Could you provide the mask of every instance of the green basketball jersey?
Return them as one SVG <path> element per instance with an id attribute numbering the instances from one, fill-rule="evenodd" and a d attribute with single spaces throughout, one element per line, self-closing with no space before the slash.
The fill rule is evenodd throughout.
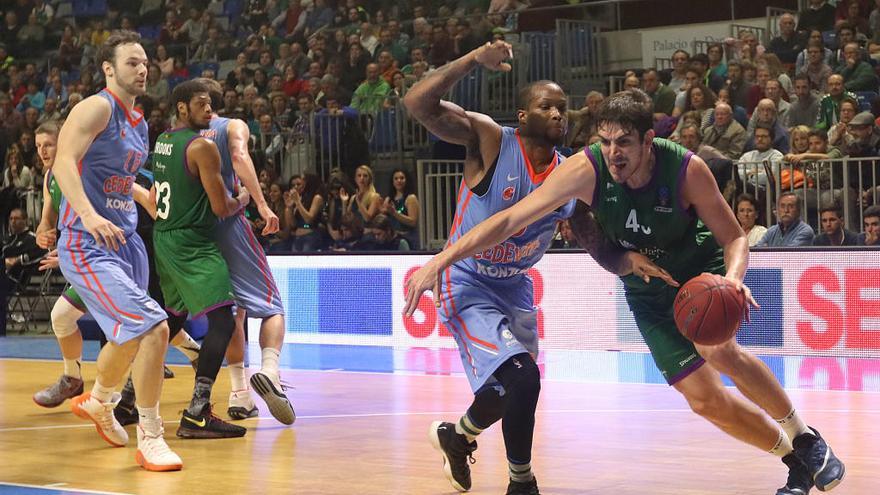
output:
<path id="1" fill-rule="evenodd" d="M 50 197 L 52 201 L 52 207 L 56 214 L 58 214 L 60 210 L 60 206 L 62 198 L 62 193 L 60 187 L 57 182 L 53 173 L 50 171 L 48 175 L 48 190 Z"/>
<path id="2" fill-rule="evenodd" d="M 166 231 L 184 228 L 211 229 L 216 225 L 218 220 L 211 209 L 207 194 L 199 178 L 192 175 L 186 164 L 186 150 L 193 140 L 200 137 L 199 132 L 186 128 L 182 128 L 162 133 L 157 140 L 153 154 L 154 185 L 156 189 L 157 215 L 154 231 Z"/>
<path id="3" fill-rule="evenodd" d="M 598 143 L 591 146 L 588 152 L 598 171 L 593 207 L 598 221 L 609 238 L 626 249 L 638 251 L 666 270 L 681 284 L 703 271 L 716 272 L 723 263 L 723 253 L 708 228 L 697 218 L 694 209 L 683 210 L 680 201 L 680 186 L 692 153 L 685 148 L 665 139 L 655 138 L 653 144 L 656 161 L 651 182 L 642 188 L 632 189 L 614 181 L 606 165 Z M 622 278 L 628 294 L 632 295 L 654 293 L 666 284 L 659 279 L 654 279 L 647 285 L 638 277 L 630 275 Z"/>

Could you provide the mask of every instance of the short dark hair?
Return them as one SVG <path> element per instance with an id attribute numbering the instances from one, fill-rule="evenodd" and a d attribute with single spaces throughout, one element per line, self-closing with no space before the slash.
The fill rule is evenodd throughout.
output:
<path id="1" fill-rule="evenodd" d="M 820 215 L 826 212 L 834 212 L 838 218 L 843 218 L 843 213 L 841 207 L 836 203 L 831 203 L 826 205 L 820 209 Z"/>
<path id="2" fill-rule="evenodd" d="M 653 128 L 653 103 L 650 97 L 640 89 L 630 89 L 616 93 L 605 99 L 599 107 L 596 118 L 597 124 L 602 125 L 608 123 L 616 124 L 627 131 L 635 129 L 640 139 L 644 137 L 645 133 Z"/>
<path id="3" fill-rule="evenodd" d="M 100 68 L 104 62 L 115 63 L 115 51 L 117 46 L 141 42 L 141 36 L 136 32 L 125 30 L 114 30 L 111 34 L 98 49 L 95 58 L 97 65 Z"/>
<path id="4" fill-rule="evenodd" d="M 880 218 L 880 205 L 872 205 L 864 210 L 863 214 L 863 218 L 876 217 Z"/>
<path id="5" fill-rule="evenodd" d="M 827 143 L 828 139 L 827 131 L 823 129 L 814 129 L 809 132 L 808 137 L 817 137 L 822 140 L 822 141 Z"/>
<path id="6" fill-rule="evenodd" d="M 801 72 L 802 73 L 798 73 L 794 78 L 793 81 L 796 82 L 800 80 L 806 81 L 809 86 L 810 82 L 810 79 L 805 73 Z"/>
<path id="7" fill-rule="evenodd" d="M 181 102 L 188 104 L 197 93 L 210 93 L 208 87 L 196 79 L 180 83 L 173 89 L 171 97 L 171 102 L 174 106 L 177 113 L 179 116 L 179 110 L 177 110 L 177 104 Z"/>
<path id="8" fill-rule="evenodd" d="M 697 53 L 692 56 L 689 60 L 690 63 L 695 63 L 693 62 L 700 63 L 705 65 L 709 65 L 709 62 L 708 55 L 704 53 Z"/>
<path id="9" fill-rule="evenodd" d="M 752 194 L 746 193 L 742 193 L 737 197 L 734 205 L 737 206 L 744 201 L 748 202 L 752 205 L 756 212 L 760 211 L 759 210 L 759 204 L 756 198 Z"/>
<path id="10" fill-rule="evenodd" d="M 521 88 L 519 90 L 517 94 L 517 109 L 524 110 L 527 108 L 532 98 L 532 94 L 535 88 L 539 86 L 548 85 L 553 84 L 551 85 L 559 86 L 559 84 L 550 80 L 539 80 L 527 84 Z"/>
<path id="11" fill-rule="evenodd" d="M 217 81 L 213 79 L 201 77 L 194 79 L 204 85 L 207 89 L 211 99 L 213 108 L 221 108 L 223 104 L 223 89 L 221 84 Z"/>
<path id="12" fill-rule="evenodd" d="M 763 129 L 768 131 L 771 141 L 775 139 L 775 131 L 774 127 L 769 125 L 765 123 L 757 123 L 755 127 L 755 132 L 759 129 Z"/>

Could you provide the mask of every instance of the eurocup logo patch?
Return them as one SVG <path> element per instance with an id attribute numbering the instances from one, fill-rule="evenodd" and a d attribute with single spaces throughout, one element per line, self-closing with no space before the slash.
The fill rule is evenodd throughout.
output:
<path id="1" fill-rule="evenodd" d="M 658 199 L 659 205 L 665 207 L 669 206 L 669 200 L 670 192 L 668 186 L 663 186 L 658 189 Z"/>
<path id="2" fill-rule="evenodd" d="M 515 190 L 514 186 L 509 186 L 503 190 L 502 195 L 502 199 L 505 201 L 509 201 L 513 198 Z"/>

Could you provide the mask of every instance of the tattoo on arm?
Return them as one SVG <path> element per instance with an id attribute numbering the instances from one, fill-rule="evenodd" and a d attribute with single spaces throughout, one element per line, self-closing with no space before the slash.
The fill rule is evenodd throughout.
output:
<path id="1" fill-rule="evenodd" d="M 580 246 L 586 250 L 602 268 L 616 275 L 619 271 L 621 260 L 627 251 L 612 242 L 604 233 L 590 207 L 581 201 L 577 201 L 574 213 L 570 219 L 572 231 Z"/>

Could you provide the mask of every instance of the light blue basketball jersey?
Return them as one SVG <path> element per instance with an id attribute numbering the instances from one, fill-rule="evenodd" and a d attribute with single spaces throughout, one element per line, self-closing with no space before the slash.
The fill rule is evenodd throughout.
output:
<path id="1" fill-rule="evenodd" d="M 525 153 L 518 130 L 504 126 L 499 154 L 489 190 L 481 196 L 476 196 L 463 182 L 459 194 L 455 217 L 449 238 L 450 245 L 475 226 L 492 215 L 513 205 L 540 186 L 543 181 L 564 158 L 557 152 L 553 163 L 541 174 L 535 173 Z M 492 279 L 505 279 L 527 272 L 543 255 L 549 247 L 558 221 L 570 217 L 576 201 L 572 200 L 550 214 L 532 224 L 500 244 L 456 263 L 456 267 L 477 276 Z"/>
<path id="2" fill-rule="evenodd" d="M 224 183 L 231 195 L 235 196 L 234 188 L 237 180 L 233 168 L 231 155 L 229 149 L 227 127 L 231 119 L 215 116 L 210 120 L 209 129 L 202 130 L 199 134 L 214 141 L 219 151 L 221 158 L 221 175 Z"/>
<path id="3" fill-rule="evenodd" d="M 123 230 L 127 236 L 135 232 L 138 218 L 134 200 L 131 192 L 138 171 L 147 159 L 149 141 L 147 124 L 142 115 L 135 113 L 129 113 L 125 106 L 109 89 L 105 88 L 98 95 L 106 99 L 111 105 L 111 115 L 106 127 L 99 133 L 78 165 L 84 191 L 97 213 Z M 81 220 L 68 203 L 66 197 L 62 197 L 59 213 L 59 228 L 76 230 L 85 232 Z"/>

